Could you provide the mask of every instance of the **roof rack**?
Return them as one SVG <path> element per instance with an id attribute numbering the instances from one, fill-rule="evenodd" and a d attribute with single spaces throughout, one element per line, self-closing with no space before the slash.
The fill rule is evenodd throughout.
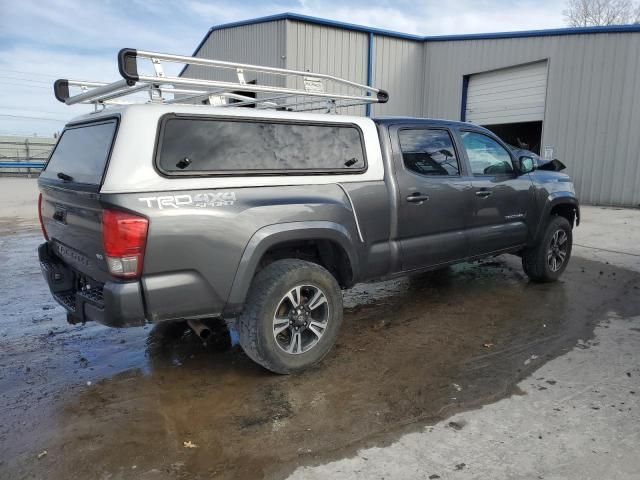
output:
<path id="1" fill-rule="evenodd" d="M 160 53 L 125 48 L 118 53 L 118 68 L 123 79 L 110 83 L 106 83 L 59 79 L 54 82 L 54 94 L 58 100 L 68 105 L 81 104 L 92 104 L 97 108 L 112 104 L 116 105 L 142 103 L 141 99 L 131 98 L 132 94 L 146 91 L 150 97 L 144 102 L 171 104 L 206 104 L 223 107 L 230 106 L 243 106 L 294 111 L 323 111 L 335 113 L 340 108 L 377 103 L 387 103 L 389 96 L 386 91 L 327 74 L 307 72 L 280 68 Z M 210 68 L 216 73 L 221 69 L 234 71 L 238 81 L 211 80 L 166 76 L 162 65 L 162 61 Z M 248 83 L 244 78 L 248 73 L 279 76 L 279 83 L 303 87 L 260 85 L 253 81 Z M 139 73 L 139 60 L 149 61 L 153 69 L 153 74 Z M 70 95 L 70 89 L 77 91 L 74 95 Z"/>

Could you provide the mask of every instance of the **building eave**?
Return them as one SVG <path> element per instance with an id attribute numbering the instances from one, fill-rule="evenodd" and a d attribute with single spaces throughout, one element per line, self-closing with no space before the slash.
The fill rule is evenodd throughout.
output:
<path id="1" fill-rule="evenodd" d="M 264 23 L 286 20 L 297 21 L 310 24 L 337 28 L 369 34 L 422 42 L 463 41 L 501 39 L 577 35 L 612 33 L 640 33 L 640 24 L 587 27 L 577 27 L 535 30 L 471 34 L 453 35 L 423 36 L 337 21 L 289 12 L 222 24 L 211 27 L 191 56 L 196 56 L 213 32 L 220 30 Z M 180 77 L 186 69 L 186 65 L 179 73 Z"/>

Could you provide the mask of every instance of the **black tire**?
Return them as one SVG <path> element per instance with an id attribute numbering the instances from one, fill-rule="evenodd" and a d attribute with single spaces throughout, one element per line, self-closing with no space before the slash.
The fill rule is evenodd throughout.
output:
<path id="1" fill-rule="evenodd" d="M 342 294 L 336 279 L 322 266 L 309 262 L 296 259 L 286 259 L 273 262 L 259 272 L 253 280 L 244 310 L 238 320 L 238 330 L 240 344 L 247 355 L 258 364 L 275 373 L 288 374 L 300 372 L 320 362 L 329 352 L 335 343 L 343 318 Z M 298 306 L 303 308 L 310 305 L 311 301 L 308 297 L 305 304 L 305 291 L 314 292 L 313 288 L 322 292 L 326 301 L 307 314 L 314 315 L 322 309 L 323 319 L 326 314 L 326 326 L 320 337 L 313 333 L 310 322 L 308 327 L 300 326 L 300 339 L 298 345 L 293 339 L 295 324 L 286 327 L 287 331 L 276 335 L 274 321 L 277 311 L 285 310 L 277 315 L 298 320 L 293 304 L 286 295 L 302 285 Z M 288 353 L 282 348 L 290 340 L 289 347 L 297 348 L 298 353 Z M 306 341 L 310 345 L 315 337 L 315 343 L 305 352 L 302 344 Z"/>
<path id="2" fill-rule="evenodd" d="M 550 220 L 540 241 L 536 246 L 528 248 L 523 252 L 522 259 L 522 265 L 525 272 L 532 281 L 544 283 L 549 282 L 555 282 L 562 274 L 566 268 L 571 256 L 572 246 L 572 226 L 566 218 L 559 216 L 554 216 Z M 550 251 L 553 247 L 554 237 L 557 232 L 563 232 L 566 236 L 565 244 L 566 243 L 564 259 L 560 265 L 554 270 L 552 263 L 554 260 L 549 258 Z M 558 262 L 559 254 L 553 253 L 553 256 Z M 558 233 L 560 237 L 563 235 Z"/>

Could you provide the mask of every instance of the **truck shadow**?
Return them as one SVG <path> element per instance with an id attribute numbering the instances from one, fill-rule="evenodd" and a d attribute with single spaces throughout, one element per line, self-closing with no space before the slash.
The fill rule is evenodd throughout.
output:
<path id="1" fill-rule="evenodd" d="M 640 313 L 640 300 L 637 293 L 640 275 L 582 259 L 573 259 L 562 281 L 552 285 L 532 284 L 525 280 L 516 258 L 501 258 L 497 260 L 459 266 L 443 271 L 368 285 L 361 285 L 345 293 L 345 322 L 335 350 L 322 365 L 303 374 L 289 377 L 272 375 L 246 358 L 238 347 L 231 348 L 223 327 L 207 347 L 181 324 L 156 325 L 145 343 L 145 364 L 105 379 L 66 401 L 55 414 L 60 427 L 59 446 L 63 453 L 48 472 L 55 477 L 89 478 L 108 473 L 118 478 L 137 478 L 145 471 L 152 478 L 280 478 L 299 465 L 316 463 L 354 452 L 363 446 L 387 444 L 407 430 L 414 430 L 462 410 L 471 409 L 518 392 L 516 384 L 545 362 L 571 349 L 579 339 L 588 341 L 598 320 L 609 310 L 624 316 Z"/>

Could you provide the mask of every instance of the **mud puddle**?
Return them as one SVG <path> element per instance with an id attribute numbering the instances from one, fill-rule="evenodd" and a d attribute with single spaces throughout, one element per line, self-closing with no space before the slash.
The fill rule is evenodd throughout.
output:
<path id="1" fill-rule="evenodd" d="M 3 478 L 282 478 L 299 465 L 316 463 L 349 454 L 362 446 L 387 444 L 401 433 L 515 393 L 513 386 L 543 363 L 573 347 L 579 339 L 587 346 L 595 324 L 606 310 L 625 316 L 640 313 L 639 275 L 607 265 L 574 258 L 561 282 L 553 285 L 535 285 L 527 282 L 514 256 L 403 279 L 358 287 L 345 293 L 345 322 L 335 350 L 320 367 L 299 376 L 274 376 L 249 361 L 238 348 L 228 348 L 224 330 L 206 347 L 180 324 L 166 324 L 146 329 L 115 330 L 95 325 L 66 326 L 63 311 L 50 300 L 35 261 L 38 231 L 0 237 L 0 310 L 0 471 Z"/>

